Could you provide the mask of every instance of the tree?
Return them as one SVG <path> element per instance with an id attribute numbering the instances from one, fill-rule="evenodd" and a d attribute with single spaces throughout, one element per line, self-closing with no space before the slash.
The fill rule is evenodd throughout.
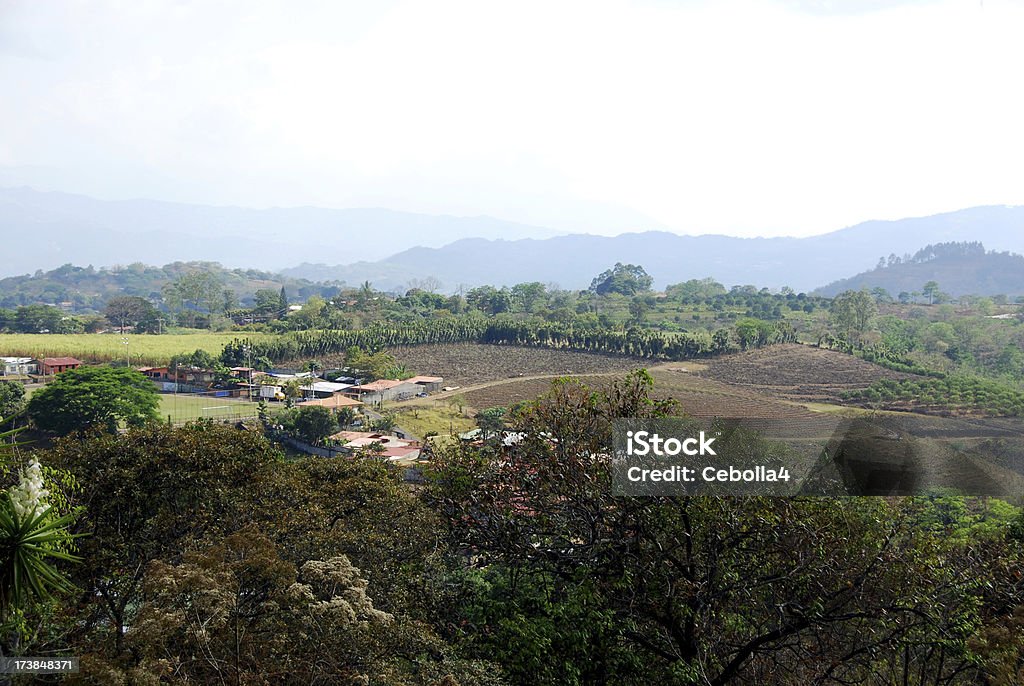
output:
<path id="1" fill-rule="evenodd" d="M 485 439 L 498 435 L 506 429 L 506 415 L 508 411 L 506 407 L 493 407 L 479 411 L 476 415 L 475 420 L 476 424 L 481 430 Z"/>
<path id="2" fill-rule="evenodd" d="M 155 561 L 144 579 L 144 599 L 130 637 L 132 652 L 140 657 L 141 683 L 158 682 L 169 673 L 187 683 L 281 683 L 378 684 L 500 686 L 503 682 L 494 675 L 496 666 L 463 661 L 425 626 L 377 608 L 368 591 L 367 575 L 344 554 L 294 564 L 281 553 L 284 548 L 253 527 L 217 540 L 175 562 Z"/>
<path id="3" fill-rule="evenodd" d="M 410 280 L 408 284 L 408 290 L 419 290 L 431 294 L 435 294 L 444 284 L 436 277 L 432 276 L 428 276 L 423 278 L 415 278 Z"/>
<path id="4" fill-rule="evenodd" d="M 301 439 L 309 443 L 318 444 L 338 430 L 338 423 L 330 409 L 320 406 L 305 406 L 299 408 L 294 423 L 294 427 L 297 434 Z"/>
<path id="5" fill-rule="evenodd" d="M 653 280 L 640 265 L 616 263 L 614 267 L 594 278 L 589 289 L 601 295 L 606 295 L 612 293 L 617 293 L 628 296 L 650 290 Z"/>
<path id="6" fill-rule="evenodd" d="M 289 319 L 293 321 L 301 328 L 313 328 L 317 326 L 319 322 L 327 304 L 323 298 L 317 295 L 311 295 L 303 305 L 301 309 L 289 315 Z"/>
<path id="7" fill-rule="evenodd" d="M 106 301 L 106 305 L 103 309 L 103 315 L 120 328 L 122 335 L 127 327 L 134 327 L 136 322 L 146 314 L 148 310 L 155 308 L 144 299 L 136 296 L 120 296 Z"/>
<path id="8" fill-rule="evenodd" d="M 280 311 L 280 296 L 278 292 L 272 289 L 259 289 L 254 293 L 255 310 L 258 315 L 272 318 L 283 315 Z"/>
<path id="9" fill-rule="evenodd" d="M 682 283 L 670 285 L 666 289 L 666 296 L 684 302 L 691 302 L 697 299 L 704 299 L 728 293 L 724 286 L 710 277 L 702 279 L 692 279 Z"/>
<path id="10" fill-rule="evenodd" d="M 96 366 L 74 369 L 58 374 L 53 381 L 35 393 L 28 405 L 28 414 L 39 428 L 61 435 L 77 430 L 95 427 L 116 431 L 121 421 L 130 426 L 140 426 L 158 417 L 159 396 L 152 382 L 140 373 L 132 369 Z"/>
<path id="11" fill-rule="evenodd" d="M 512 300 L 509 291 L 505 288 L 497 289 L 492 286 L 487 285 L 472 289 L 467 293 L 466 300 L 469 305 L 479 310 L 488 314 L 496 314 L 509 311 L 512 306 Z"/>
<path id="12" fill-rule="evenodd" d="M 652 307 L 644 298 L 635 296 L 630 302 L 629 306 L 630 318 L 630 324 L 637 326 L 643 326 L 648 312 Z"/>
<path id="13" fill-rule="evenodd" d="M 833 299 L 830 309 L 830 315 L 833 323 L 848 342 L 855 342 L 870 326 L 871 322 L 877 311 L 875 300 L 871 294 L 865 290 L 858 291 L 846 291 L 838 295 Z"/>
<path id="14" fill-rule="evenodd" d="M 0 421 L 12 417 L 21 413 L 26 408 L 25 393 L 24 385 L 18 382 L 0 380 Z"/>
<path id="15" fill-rule="evenodd" d="M 931 305 L 939 298 L 941 292 L 939 285 L 936 281 L 932 280 L 923 285 L 922 292 L 928 299 L 928 304 Z"/>
<path id="16" fill-rule="evenodd" d="M 447 608 L 474 629 L 466 635 L 482 654 L 498 657 L 517 684 L 695 684 L 898 683 L 897 674 L 926 675 L 912 683 L 977 683 L 978 673 L 967 645 L 977 626 L 973 551 L 964 549 L 944 533 L 923 532 L 915 517 L 919 505 L 912 500 L 802 498 L 637 497 L 611 495 L 611 424 L 617 417 L 658 417 L 673 408 L 650 398 L 651 377 L 640 372 L 602 392 L 565 379 L 515 418 L 524 440 L 497 455 L 462 443 L 441 452 L 430 494 L 449 523 L 455 547 L 468 551 L 481 575 L 466 581 L 476 592 Z M 755 438 L 739 438 L 720 454 L 761 454 L 768 446 Z"/>
<path id="17" fill-rule="evenodd" d="M 279 452 L 261 435 L 205 422 L 177 429 L 156 423 L 122 433 L 106 433 L 60 438 L 52 449 L 41 455 L 43 461 L 69 470 L 83 487 L 79 502 L 86 507 L 78 532 L 88 534 L 80 542 L 81 564 L 75 570 L 73 581 L 82 589 L 78 611 L 82 646 L 92 650 L 105 643 L 115 656 L 123 648 L 125 629 L 134 623 L 141 592 L 141 583 L 150 561 L 178 556 L 209 532 L 236 530 L 252 520 L 253 512 L 245 503 L 242 492 L 259 493 L 266 468 L 279 459 Z"/>
<path id="18" fill-rule="evenodd" d="M 530 282 L 517 284 L 512 287 L 510 294 L 511 300 L 516 306 L 518 310 L 525 312 L 533 312 L 539 304 L 543 301 L 547 294 L 545 284 L 538 282 Z"/>

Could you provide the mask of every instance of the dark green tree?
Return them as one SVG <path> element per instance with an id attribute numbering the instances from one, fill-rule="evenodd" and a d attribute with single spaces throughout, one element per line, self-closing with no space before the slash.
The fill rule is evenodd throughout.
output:
<path id="1" fill-rule="evenodd" d="M 300 438 L 310 443 L 317 444 L 338 431 L 338 422 L 333 413 L 327 408 L 319 406 L 305 406 L 298 408 L 294 423 L 295 431 Z"/>
<path id="2" fill-rule="evenodd" d="M 139 426 L 156 419 L 159 396 L 152 382 L 140 373 L 132 369 L 96 366 L 79 368 L 58 374 L 53 381 L 35 393 L 28 405 L 28 414 L 39 428 L 62 436 L 76 430 L 98 427 L 114 432 L 122 422 L 130 426 Z"/>
<path id="3" fill-rule="evenodd" d="M 606 295 L 612 293 L 617 293 L 628 296 L 650 290 L 653 283 L 653 278 L 647 274 L 643 267 L 639 265 L 616 263 L 614 267 L 597 276 L 591 283 L 590 290 L 601 295 Z"/>
<path id="4" fill-rule="evenodd" d="M 19 382 L 0 380 L 0 420 L 19 414 L 24 410 L 26 406 L 24 385 Z"/>

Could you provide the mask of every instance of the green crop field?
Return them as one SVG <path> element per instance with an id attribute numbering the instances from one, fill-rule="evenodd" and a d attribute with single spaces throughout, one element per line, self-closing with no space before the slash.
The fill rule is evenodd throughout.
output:
<path id="1" fill-rule="evenodd" d="M 89 362 L 106 362 L 130 359 L 132 365 L 157 364 L 166 364 L 173 355 L 201 349 L 218 356 L 226 343 L 240 336 L 257 340 L 272 338 L 270 334 L 260 334 L 231 332 L 215 333 L 202 333 L 153 335 L 137 334 L 0 334 L 0 356 L 58 357 L 69 356 Z"/>
<path id="2" fill-rule="evenodd" d="M 222 420 L 248 418 L 257 416 L 257 403 L 231 398 L 221 398 L 203 395 L 163 394 L 160 398 L 160 404 L 159 411 L 161 419 L 165 421 L 170 417 L 171 423 L 178 424 L 197 419 L 207 419 Z"/>

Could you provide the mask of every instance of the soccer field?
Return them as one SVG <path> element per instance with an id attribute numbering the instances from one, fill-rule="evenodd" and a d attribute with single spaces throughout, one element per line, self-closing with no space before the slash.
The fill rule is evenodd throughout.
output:
<path id="1" fill-rule="evenodd" d="M 160 405 L 159 410 L 161 419 L 167 421 L 169 416 L 171 424 L 179 424 L 202 418 L 207 418 L 217 420 L 232 420 L 256 417 L 258 404 L 247 400 L 196 395 L 176 394 L 161 394 L 160 399 Z"/>

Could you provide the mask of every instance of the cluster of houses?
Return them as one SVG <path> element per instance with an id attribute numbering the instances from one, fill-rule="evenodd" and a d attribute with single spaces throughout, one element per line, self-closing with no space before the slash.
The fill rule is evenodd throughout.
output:
<path id="1" fill-rule="evenodd" d="M 230 370 L 233 377 L 229 394 L 244 397 L 259 397 L 270 400 L 281 400 L 285 398 L 283 387 L 289 380 L 299 379 L 303 401 L 335 408 L 364 404 L 378 407 L 385 402 L 400 401 L 442 390 L 443 378 L 436 376 L 416 376 L 406 379 L 384 379 L 363 383 L 352 377 L 329 381 L 318 378 L 310 372 L 297 373 L 284 371 L 261 372 L 247 367 L 235 367 Z M 83 365 L 82 361 L 72 357 L 0 357 L 0 378 L 11 381 L 34 382 Z M 217 380 L 217 371 L 186 366 L 179 367 L 158 366 L 137 368 L 140 372 L 158 384 L 161 390 L 168 392 L 199 392 L 211 390 Z"/>
<path id="2" fill-rule="evenodd" d="M 386 402 L 399 401 L 425 396 L 442 389 L 443 377 L 417 376 L 403 380 L 384 379 L 360 384 L 356 379 L 343 377 L 330 381 L 320 380 L 308 372 L 300 373 L 274 372 L 262 373 L 244 368 L 231 370 L 239 374 L 240 378 L 252 378 L 247 386 L 265 399 L 284 399 L 284 385 L 293 380 L 298 380 L 303 396 L 307 402 L 322 401 L 316 403 L 331 407 L 343 406 L 347 400 L 372 406 L 379 406 Z"/>
<path id="3" fill-rule="evenodd" d="M 6 357 L 0 357 L 0 379 L 8 381 L 19 381 L 23 383 L 30 383 L 38 381 L 62 372 L 80 367 L 83 363 L 78 359 L 71 357 L 45 357 L 41 358 L 19 357 Z"/>
<path id="4" fill-rule="evenodd" d="M 336 408 L 351 404 L 342 399 L 354 400 L 359 404 L 378 406 L 385 402 L 406 400 L 417 396 L 421 397 L 442 389 L 443 377 L 433 376 L 415 376 L 405 380 L 384 379 L 360 384 L 356 378 L 342 377 L 329 381 L 318 378 L 311 372 L 274 371 L 264 372 L 246 367 L 235 367 L 230 369 L 235 395 L 258 397 L 268 400 L 285 400 L 284 388 L 291 380 L 299 381 L 302 397 L 307 401 L 329 401 L 321 405 Z M 178 368 L 164 366 L 160 367 L 142 367 L 137 370 L 161 385 L 162 390 L 169 391 L 208 389 L 215 383 L 217 374 L 214 370 L 182 366 Z"/>
<path id="5" fill-rule="evenodd" d="M 224 385 L 215 370 L 190 367 L 157 366 L 136 368 L 165 392 L 213 392 L 217 395 L 274 400 L 285 400 L 284 387 L 293 380 L 298 380 L 301 398 L 296 400 L 296 406 L 321 406 L 336 411 L 346 407 L 356 410 L 365 405 L 378 407 L 387 402 L 407 400 L 443 390 L 443 377 L 418 375 L 407 379 L 384 379 L 363 383 L 352 377 L 341 377 L 329 382 L 309 372 L 272 371 L 263 372 L 247 367 L 237 367 L 230 370 L 232 378 Z M 344 454 L 368 453 L 393 463 L 411 465 L 423 457 L 424 445 L 399 433 L 395 435 L 361 431 L 341 431 L 329 437 L 329 444 Z M 67 370 L 81 367 L 83 361 L 70 357 L 0 357 L 0 379 L 29 383 L 41 381 Z"/>

